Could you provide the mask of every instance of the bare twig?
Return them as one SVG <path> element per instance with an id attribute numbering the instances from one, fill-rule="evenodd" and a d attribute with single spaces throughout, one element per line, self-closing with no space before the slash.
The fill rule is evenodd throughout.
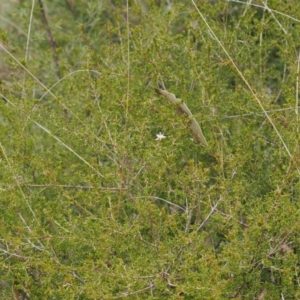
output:
<path id="1" fill-rule="evenodd" d="M 198 228 L 197 231 L 200 231 L 201 229 L 207 222 L 210 218 L 213 213 L 214 213 L 218 205 L 222 199 L 221 195 L 219 199 L 216 203 L 211 209 L 210 213 L 207 215 L 205 219 Z"/>
<path id="2" fill-rule="evenodd" d="M 76 15 L 75 11 L 73 7 L 74 5 L 73 1 L 71 1 L 65 0 L 66 3 L 68 8 L 69 8 L 70 11 L 74 19 L 76 19 Z"/>
<path id="3" fill-rule="evenodd" d="M 44 8 L 44 6 L 42 0 L 38 0 L 38 1 L 40 8 L 40 12 L 43 23 L 47 32 L 48 39 L 52 50 L 53 56 L 53 60 L 56 66 L 56 74 L 59 80 L 61 77 L 61 76 L 59 68 L 59 62 L 56 50 L 57 47 L 48 23 Z"/>
<path id="4" fill-rule="evenodd" d="M 19 184 L 22 186 L 36 188 L 41 188 L 39 187 L 46 188 L 56 188 L 75 189 L 80 189 L 87 190 L 94 189 L 103 190 L 114 191 L 127 190 L 127 188 L 108 187 L 96 187 L 89 185 L 82 186 L 80 185 L 73 185 L 55 184 L 38 184 L 22 183 L 24 184 Z"/>
<path id="5" fill-rule="evenodd" d="M 152 289 L 156 286 L 152 283 L 150 285 L 142 289 L 132 292 L 125 292 L 121 295 L 120 295 L 112 298 L 115 299 L 126 297 L 140 293 L 150 289 Z"/>

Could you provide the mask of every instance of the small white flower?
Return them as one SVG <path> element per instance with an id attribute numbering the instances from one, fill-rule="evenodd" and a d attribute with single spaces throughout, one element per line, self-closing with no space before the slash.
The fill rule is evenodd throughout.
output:
<path id="1" fill-rule="evenodd" d="M 161 140 L 167 137 L 162 133 L 161 132 L 156 135 L 156 139 L 154 140 Z"/>

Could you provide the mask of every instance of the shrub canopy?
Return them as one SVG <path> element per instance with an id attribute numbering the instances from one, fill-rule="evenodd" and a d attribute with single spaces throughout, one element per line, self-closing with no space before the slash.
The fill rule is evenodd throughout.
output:
<path id="1" fill-rule="evenodd" d="M 290 299 L 300 298 L 299 279 L 300 232 L 299 213 L 299 113 L 298 92 L 300 1 L 271 0 L 263 4 L 238 1 L 102 1 L 38 0 L 1 5 L 0 112 L 0 223 L 0 296 L 4 299 Z M 199 123 L 209 147 L 203 147 L 190 132 L 191 119 Z M 156 88 L 165 89 L 183 101 L 173 104 L 154 92 Z M 184 103 L 193 115 L 180 115 L 176 112 Z"/>

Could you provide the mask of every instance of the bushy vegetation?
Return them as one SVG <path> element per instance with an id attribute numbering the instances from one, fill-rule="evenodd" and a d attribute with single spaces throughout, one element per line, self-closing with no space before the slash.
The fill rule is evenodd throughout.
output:
<path id="1" fill-rule="evenodd" d="M 247 1 L 95 1 L 21 0 L 4 7 L 1 13 L 0 104 L 0 223 L 0 299 L 300 299 L 299 279 L 300 232 L 299 213 L 299 120 L 298 93 L 300 2 L 272 0 L 254 3 Z M 153 90 L 163 86 L 186 103 L 203 130 L 209 147 L 204 147 L 193 138 L 189 129 L 189 119 L 177 114 L 175 107 Z"/>

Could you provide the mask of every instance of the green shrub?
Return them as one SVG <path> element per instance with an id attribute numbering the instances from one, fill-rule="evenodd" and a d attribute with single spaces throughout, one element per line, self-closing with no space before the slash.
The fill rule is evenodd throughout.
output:
<path id="1" fill-rule="evenodd" d="M 298 87 L 297 83 L 299 8 L 298 0 L 289 3 L 273 0 L 263 6 L 231 1 L 130 1 L 127 5 L 119 1 L 44 1 L 34 4 L 24 0 L 4 10 L 1 16 L 1 70 L 0 134 L 1 140 L 0 205 L 1 297 L 20 299 L 289 299 L 299 298 L 299 212 Z M 189 130 L 189 119 L 177 114 L 176 107 L 153 91 L 162 84 L 186 103 L 199 123 L 208 142 L 207 149 L 196 142 Z M 166 138 L 156 139 L 159 132 Z"/>

